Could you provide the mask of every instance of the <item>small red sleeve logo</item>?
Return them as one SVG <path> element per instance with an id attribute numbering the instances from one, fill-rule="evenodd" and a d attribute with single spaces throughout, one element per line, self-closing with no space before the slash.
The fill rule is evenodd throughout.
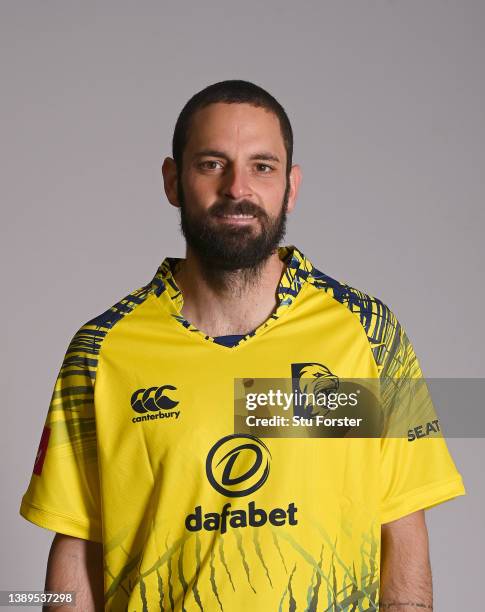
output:
<path id="1" fill-rule="evenodd" d="M 43 430 L 37 453 L 33 469 L 33 473 L 39 476 L 41 475 L 42 470 L 46 454 L 51 430 L 49 427 L 45 426 Z"/>

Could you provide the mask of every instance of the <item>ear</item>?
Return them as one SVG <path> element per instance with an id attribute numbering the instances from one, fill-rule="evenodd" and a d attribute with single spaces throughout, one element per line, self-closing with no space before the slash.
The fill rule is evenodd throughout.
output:
<path id="1" fill-rule="evenodd" d="M 289 180 L 290 186 L 288 197 L 288 212 L 292 212 L 294 208 L 296 201 L 297 196 L 302 177 L 301 169 L 299 165 L 293 165 L 290 171 Z"/>
<path id="2" fill-rule="evenodd" d="M 177 189 L 177 170 L 175 162 L 172 158 L 166 157 L 163 162 L 162 167 L 162 171 L 165 194 L 170 203 L 171 204 L 176 207 L 180 207 Z"/>

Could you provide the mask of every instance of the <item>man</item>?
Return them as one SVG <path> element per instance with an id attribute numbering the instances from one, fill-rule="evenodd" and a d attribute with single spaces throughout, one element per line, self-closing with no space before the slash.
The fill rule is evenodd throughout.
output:
<path id="1" fill-rule="evenodd" d="M 442 438 L 430 436 L 410 441 L 406 438 L 275 436 L 262 438 L 235 429 L 235 393 L 264 379 L 325 379 L 325 388 L 343 378 L 383 380 L 423 377 L 411 344 L 394 314 L 381 301 L 319 272 L 297 247 L 281 247 L 287 214 L 293 210 L 301 179 L 300 167 L 292 164 L 292 130 L 284 109 L 269 93 L 247 81 L 226 81 L 204 88 L 187 103 L 177 120 L 173 140 L 173 159 L 165 158 L 162 169 L 168 202 L 180 209 L 182 230 L 187 244 L 186 259 L 165 258 L 150 281 L 78 329 L 69 346 L 56 383 L 31 480 L 19 512 L 30 521 L 57 532 L 49 555 L 46 589 L 76 592 L 78 610 L 373 610 L 380 609 L 400 610 L 432 609 L 432 589 L 424 509 L 464 493 L 463 484 Z"/>

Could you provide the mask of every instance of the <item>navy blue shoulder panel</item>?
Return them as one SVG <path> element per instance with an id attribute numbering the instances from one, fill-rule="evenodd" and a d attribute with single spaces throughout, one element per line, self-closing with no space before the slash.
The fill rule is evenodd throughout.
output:
<path id="1" fill-rule="evenodd" d="M 389 307 L 380 300 L 346 284 L 338 281 L 313 267 L 307 281 L 318 289 L 327 293 L 344 306 L 359 319 L 367 337 L 380 376 L 393 377 L 412 374 L 414 367 L 410 367 L 412 362 L 416 362 L 412 347 L 396 317 Z"/>
<path id="2" fill-rule="evenodd" d="M 61 370 L 61 375 L 71 375 L 77 372 L 72 370 L 78 370 L 78 374 L 87 376 L 94 382 L 97 366 L 99 353 L 103 340 L 116 323 L 131 312 L 148 297 L 151 290 L 151 282 L 132 292 L 102 313 L 90 320 L 80 327 L 73 337 L 68 347 Z"/>

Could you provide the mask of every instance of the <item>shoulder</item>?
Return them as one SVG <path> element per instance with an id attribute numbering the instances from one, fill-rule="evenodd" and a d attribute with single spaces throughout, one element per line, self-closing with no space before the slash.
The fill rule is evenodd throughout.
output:
<path id="1" fill-rule="evenodd" d="M 403 343 L 406 339 L 404 331 L 394 311 L 382 300 L 360 289 L 331 277 L 312 266 L 307 281 L 318 290 L 324 292 L 350 312 L 359 322 L 368 339 L 369 345 L 379 370 L 387 369 L 397 355 L 403 348 Z"/>
<path id="2" fill-rule="evenodd" d="M 152 291 L 152 281 L 134 290 L 96 316 L 79 326 L 69 342 L 63 364 L 63 368 L 77 368 L 79 373 L 83 373 L 94 380 L 100 351 L 104 340 L 113 328 L 145 301 Z"/>

